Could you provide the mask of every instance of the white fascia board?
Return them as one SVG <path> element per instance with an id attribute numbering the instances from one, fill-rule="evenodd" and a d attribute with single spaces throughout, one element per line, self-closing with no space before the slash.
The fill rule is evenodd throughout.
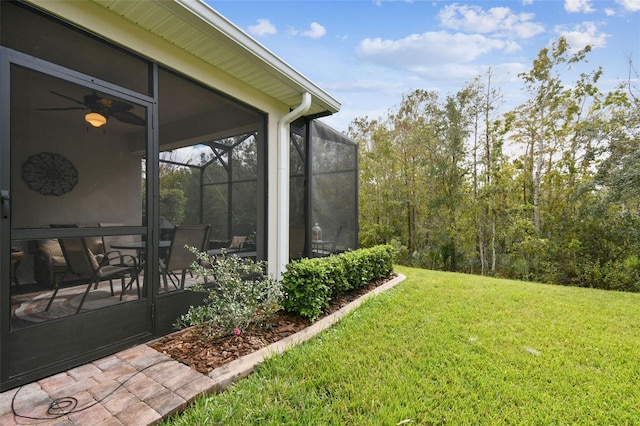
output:
<path id="1" fill-rule="evenodd" d="M 341 105 L 342 104 L 306 77 L 285 62 L 207 4 L 200 0 L 174 0 L 180 5 L 192 14 L 202 20 L 203 24 L 205 24 L 216 29 L 225 35 L 240 47 L 256 57 L 269 67 L 283 76 L 297 86 L 301 93 L 308 92 L 314 97 L 324 103 L 329 107 L 328 112 L 335 113 L 339 111 Z"/>

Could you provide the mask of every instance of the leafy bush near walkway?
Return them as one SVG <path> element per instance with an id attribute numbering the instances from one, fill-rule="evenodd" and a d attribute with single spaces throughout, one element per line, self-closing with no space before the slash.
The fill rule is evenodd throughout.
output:
<path id="1" fill-rule="evenodd" d="M 289 264 L 281 283 L 265 275 L 266 263 L 223 253 L 222 256 L 212 257 L 192 247 L 188 248 L 199 260 L 192 265 L 192 269 L 199 277 L 205 277 L 206 285 L 195 285 L 191 290 L 209 293 L 202 305 L 193 306 L 176 321 L 175 328 L 198 327 L 204 337 L 210 338 L 241 333 L 252 324 L 269 322 L 281 308 L 314 321 L 329 304 L 331 298 L 350 290 L 362 288 L 372 281 L 388 276 L 393 267 L 394 248 L 388 244 L 322 258 L 304 259 Z"/>
<path id="2" fill-rule="evenodd" d="M 392 272 L 395 250 L 391 245 L 380 245 L 370 248 L 360 249 L 327 257 L 296 260 L 287 265 L 287 269 L 283 276 L 283 290 L 285 294 L 283 305 L 286 311 L 298 314 L 311 320 L 315 320 L 329 304 L 332 297 L 347 291 L 363 288 L 373 280 L 385 278 Z"/>
<path id="3" fill-rule="evenodd" d="M 252 324 L 269 322 L 282 307 L 282 284 L 266 275 L 266 262 L 256 262 L 248 258 L 242 258 L 224 253 L 220 256 L 213 257 L 190 246 L 189 250 L 199 259 L 192 265 L 192 269 L 199 277 L 204 277 L 208 285 L 204 286 L 200 284 L 192 287 L 192 290 L 209 293 L 202 305 L 191 306 L 186 314 L 182 315 L 175 324 L 175 328 L 198 327 L 203 337 L 210 338 L 241 333 Z"/>

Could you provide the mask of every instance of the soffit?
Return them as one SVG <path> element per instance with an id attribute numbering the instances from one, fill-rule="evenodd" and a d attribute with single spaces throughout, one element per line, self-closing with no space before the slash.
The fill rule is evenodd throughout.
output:
<path id="1" fill-rule="evenodd" d="M 301 103 L 301 93 L 308 92 L 312 95 L 312 105 L 307 115 L 333 114 L 339 110 L 340 104 L 337 100 L 279 58 L 202 1 L 196 0 L 176 0 L 172 1 L 154 0 L 141 1 L 119 0 L 93 0 L 94 3 L 118 15 L 151 33 L 165 40 L 225 73 L 294 109 Z"/>

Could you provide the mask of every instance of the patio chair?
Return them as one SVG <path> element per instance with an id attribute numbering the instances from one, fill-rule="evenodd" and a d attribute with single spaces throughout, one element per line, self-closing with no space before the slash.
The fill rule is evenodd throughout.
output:
<path id="1" fill-rule="evenodd" d="M 228 255 L 229 254 L 241 252 L 246 251 L 255 251 L 255 244 L 251 244 L 248 244 L 248 240 L 247 236 L 241 235 L 234 235 L 229 243 L 226 247 L 212 249 L 208 249 L 207 252 L 210 256 L 218 256 L 224 253 Z M 251 249 L 246 247 L 252 245 Z"/>
<path id="2" fill-rule="evenodd" d="M 195 225 L 191 226 L 176 226 L 173 233 L 172 241 L 165 259 L 160 259 L 160 267 L 163 278 L 164 291 L 168 293 L 168 282 L 170 281 L 176 289 L 184 289 L 186 273 L 191 267 L 192 263 L 196 260 L 196 256 L 188 250 L 184 246 L 194 247 L 201 251 L 206 251 L 209 237 L 210 225 Z M 181 275 L 179 278 L 175 271 L 180 271 Z"/>
<path id="3" fill-rule="evenodd" d="M 109 280 L 111 295 L 114 296 L 113 284 L 112 280 L 118 277 L 121 281 L 122 289 L 120 297 L 121 301 L 126 288 L 130 287 L 135 280 L 139 296 L 140 292 L 138 277 L 139 269 L 135 258 L 115 252 L 104 253 L 100 259 L 89 249 L 85 238 L 60 238 L 59 242 L 67 265 L 67 271 L 82 279 L 89 279 L 87 286 L 75 314 L 80 312 L 90 290 L 93 285 L 96 289 L 101 281 Z M 62 279 L 55 281 L 55 289 L 44 311 L 48 311 L 59 290 Z M 125 277 L 130 277 L 129 283 L 125 285 Z"/>
<path id="4" fill-rule="evenodd" d="M 116 252 L 122 255 L 123 259 L 128 260 L 131 264 L 131 258 L 137 259 L 138 266 L 141 266 L 141 254 L 139 250 L 135 249 L 125 249 L 112 247 L 122 243 L 132 243 L 137 240 L 135 235 L 110 235 L 112 236 L 103 235 L 101 238 L 105 252 Z M 123 223 L 99 223 L 99 227 L 108 227 L 125 226 Z"/>

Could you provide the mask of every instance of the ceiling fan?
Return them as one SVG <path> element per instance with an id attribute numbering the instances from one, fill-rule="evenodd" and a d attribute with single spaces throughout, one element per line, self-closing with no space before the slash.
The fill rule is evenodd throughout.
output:
<path id="1" fill-rule="evenodd" d="M 40 108 L 37 110 L 81 110 L 88 109 L 90 112 L 85 115 L 85 120 L 94 127 L 100 127 L 107 123 L 108 118 L 112 117 L 124 123 L 141 126 L 145 125 L 145 120 L 130 111 L 134 108 L 132 104 L 117 100 L 98 96 L 96 92 L 84 96 L 83 101 L 80 101 L 54 91 L 49 91 L 53 94 L 71 101 L 83 106 L 48 108 Z"/>

